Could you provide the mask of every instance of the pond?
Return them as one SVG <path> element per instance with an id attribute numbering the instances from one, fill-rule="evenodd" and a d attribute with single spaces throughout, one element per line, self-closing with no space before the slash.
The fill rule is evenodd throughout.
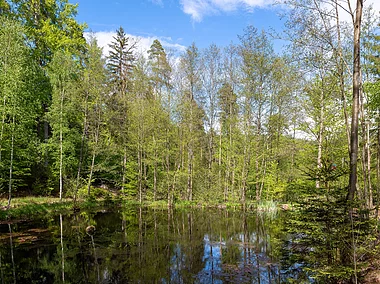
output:
<path id="1" fill-rule="evenodd" d="M 290 279 L 302 279 L 302 266 L 295 264 L 285 265 L 289 256 L 283 248 L 290 238 L 284 229 L 284 212 L 268 214 L 220 209 L 191 209 L 156 210 L 138 207 L 129 207 L 121 209 L 107 209 L 95 212 L 83 211 L 66 215 L 46 216 L 34 220 L 0 225 L 0 275 L 2 283 L 282 283 Z M 85 229 L 94 225 L 95 231 Z"/>

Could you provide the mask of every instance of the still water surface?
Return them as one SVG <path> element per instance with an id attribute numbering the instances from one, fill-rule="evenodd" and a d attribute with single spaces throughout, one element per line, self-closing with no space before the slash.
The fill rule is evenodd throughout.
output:
<path id="1" fill-rule="evenodd" d="M 287 257 L 284 253 L 284 245 L 288 237 L 284 229 L 284 216 L 280 214 L 270 215 L 254 212 L 231 211 L 219 209 L 173 210 L 158 210 L 136 207 L 129 207 L 124 209 L 104 210 L 97 212 L 83 211 L 76 214 L 45 216 L 31 221 L 0 225 L 0 275 L 2 283 L 282 283 L 299 277 L 296 270 L 301 270 L 296 264 L 290 267 L 282 264 Z M 87 226 L 95 226 L 95 232 L 86 232 Z"/>

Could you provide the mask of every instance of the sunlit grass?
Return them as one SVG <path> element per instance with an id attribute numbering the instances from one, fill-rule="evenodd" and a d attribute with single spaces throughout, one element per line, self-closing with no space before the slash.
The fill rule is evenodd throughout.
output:
<path id="1" fill-rule="evenodd" d="M 18 198 L 13 198 L 11 204 L 11 208 L 16 208 L 20 206 L 28 205 L 33 204 L 41 204 L 48 203 L 46 204 L 61 203 L 70 202 L 72 199 L 63 198 L 61 202 L 60 199 L 55 197 L 20 197 Z M 6 207 L 8 203 L 8 199 L 0 199 L 0 203 L 1 207 Z"/>
<path id="2" fill-rule="evenodd" d="M 24 197 L 20 198 L 16 198 L 12 199 L 11 205 L 10 209 L 7 209 L 8 200 L 2 199 L 0 201 L 1 206 L 0 215 L 1 220 L 9 219 L 24 218 L 30 218 L 37 215 L 43 214 L 47 214 L 53 212 L 59 212 L 67 210 L 72 208 L 72 203 L 71 199 L 64 199 L 60 202 L 59 198 L 47 197 Z"/>
<path id="3" fill-rule="evenodd" d="M 11 207 L 8 211 L 7 206 L 7 199 L 0 199 L 0 220 L 23 218 L 31 218 L 39 214 L 45 214 L 65 211 L 73 209 L 73 202 L 71 198 L 65 198 L 60 201 L 59 198 L 53 197 L 21 197 L 12 199 Z M 112 196 L 110 195 L 103 198 L 97 198 L 91 194 L 90 198 L 82 199 L 78 200 L 76 207 L 85 208 L 92 208 L 100 206 L 106 207 L 123 206 L 143 206 L 160 209 L 167 208 L 168 206 L 167 200 L 152 201 L 148 202 L 146 201 L 141 204 L 134 200 L 130 200 L 126 199 L 122 196 Z M 222 202 L 218 203 L 212 202 L 188 201 L 177 201 L 172 205 L 178 209 L 195 208 L 214 208 L 230 210 L 242 210 L 244 207 L 242 203 L 236 202 Z M 245 203 L 245 210 L 276 214 L 280 207 L 276 202 L 270 200 L 257 202 L 253 201 Z"/>

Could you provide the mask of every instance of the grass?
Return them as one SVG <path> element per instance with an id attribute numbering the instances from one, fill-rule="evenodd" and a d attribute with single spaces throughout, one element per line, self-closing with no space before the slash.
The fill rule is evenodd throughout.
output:
<path id="1" fill-rule="evenodd" d="M 42 214 L 61 213 L 67 212 L 73 210 L 73 200 L 70 198 L 63 198 L 61 202 L 59 198 L 51 197 L 21 197 L 12 199 L 11 205 L 10 209 L 7 209 L 8 200 L 4 199 L 0 199 L 0 220 L 28 219 L 29 219 Z M 92 198 L 87 199 L 79 199 L 78 204 L 80 208 L 91 208 L 100 206 L 107 205 L 104 198 L 99 199 Z"/>
<path id="2" fill-rule="evenodd" d="M 66 212 L 74 209 L 72 199 L 66 198 L 61 201 L 57 198 L 53 197 L 22 197 L 12 199 L 11 209 L 7 210 L 7 199 L 0 199 L 0 220 L 21 219 L 25 218 L 27 219 L 42 214 L 57 213 Z M 102 198 L 96 198 L 92 195 L 90 198 L 78 200 L 78 206 L 81 208 L 92 208 L 102 206 L 111 207 L 117 205 L 129 206 L 132 205 L 140 205 L 138 201 L 128 200 L 125 199 L 121 196 L 114 196 L 108 195 Z M 243 208 L 242 204 L 238 202 L 219 202 L 183 201 L 176 201 L 174 207 L 178 209 L 195 208 L 215 208 L 231 210 L 239 210 Z M 247 202 L 245 208 L 252 211 L 276 213 L 279 207 L 277 203 L 273 201 L 262 201 L 258 202 Z M 160 209 L 167 208 L 167 200 L 159 200 L 161 201 L 147 202 L 143 202 L 141 205 L 147 207 Z"/>
<path id="3" fill-rule="evenodd" d="M 7 210 L 7 200 L 1 199 L 0 202 L 1 209 L 0 212 L 0 220 L 27 218 L 29 218 L 38 215 L 42 214 L 46 214 L 54 212 L 60 212 L 68 210 L 72 208 L 72 199 L 63 199 L 62 202 L 58 198 L 46 197 L 23 197 L 21 198 L 16 198 L 12 199 L 11 208 Z"/>

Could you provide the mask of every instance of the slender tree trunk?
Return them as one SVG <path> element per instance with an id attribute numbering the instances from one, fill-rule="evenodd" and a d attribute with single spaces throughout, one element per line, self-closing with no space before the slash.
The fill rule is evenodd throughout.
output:
<path id="1" fill-rule="evenodd" d="M 266 155 L 263 155 L 262 164 L 261 162 L 261 167 L 263 170 L 263 171 L 260 184 L 259 191 L 259 199 L 257 200 L 261 200 L 262 196 L 263 189 L 264 187 L 265 179 L 266 175 L 267 163 Z M 267 192 L 269 192 L 269 188 L 268 187 Z M 268 152 L 268 149 L 267 150 Z"/>
<path id="2" fill-rule="evenodd" d="M 192 148 L 191 146 L 188 150 L 188 173 L 187 190 L 187 195 L 188 201 L 192 201 L 192 197 L 193 179 L 193 157 Z"/>
<path id="3" fill-rule="evenodd" d="M 121 190 L 124 196 L 125 196 L 125 178 L 126 170 L 127 154 L 127 147 L 125 147 L 124 150 L 122 165 L 122 185 Z"/>
<path id="4" fill-rule="evenodd" d="M 368 182 L 368 203 L 367 205 L 369 210 L 373 209 L 373 194 L 371 176 L 371 164 L 370 139 L 370 135 L 369 131 L 370 127 L 369 122 L 367 122 L 367 150 L 367 164 Z"/>
<path id="5" fill-rule="evenodd" d="M 363 0 L 357 0 L 356 9 L 356 14 L 354 24 L 354 50 L 353 57 L 354 55 L 353 68 L 353 92 L 352 109 L 351 132 L 350 166 L 349 185 L 347 199 L 349 202 L 353 201 L 355 193 L 357 189 L 357 170 L 358 148 L 358 116 L 360 108 L 359 104 L 360 90 L 361 86 L 360 65 L 360 42 L 361 22 L 362 16 Z"/>
<path id="6" fill-rule="evenodd" d="M 153 134 L 154 154 L 154 177 L 153 191 L 154 195 L 153 200 L 156 201 L 157 189 L 157 152 L 156 141 L 154 136 Z"/>
<path id="7" fill-rule="evenodd" d="M 155 154 L 154 169 L 154 186 L 153 184 L 154 190 L 154 201 L 156 201 L 157 197 L 157 170 L 158 172 L 157 165 L 157 153 L 155 150 Z"/>
<path id="8" fill-rule="evenodd" d="M 220 129 L 219 138 L 219 144 L 218 167 L 218 189 L 221 189 L 222 187 L 222 177 L 221 173 L 222 159 L 222 129 Z M 226 192 L 226 188 L 224 184 L 223 186 L 224 190 L 224 201 L 226 201 L 226 196 L 227 196 Z"/>
<path id="9" fill-rule="evenodd" d="M 165 159 L 166 169 L 167 187 L 167 196 L 168 206 L 170 206 L 170 190 L 171 186 L 170 177 L 170 160 L 169 143 L 169 130 L 170 129 L 166 128 L 166 152 Z M 170 107 L 170 104 L 169 105 Z"/>
<path id="10" fill-rule="evenodd" d="M 81 171 L 83 161 L 83 157 L 84 143 L 87 131 L 87 127 L 88 105 L 87 100 L 88 102 L 88 93 L 86 94 L 85 103 L 85 109 L 83 127 L 81 141 L 80 151 L 80 155 L 79 160 L 77 174 L 76 185 L 74 195 L 74 205 L 76 202 L 77 196 Z"/>
<path id="11" fill-rule="evenodd" d="M 62 201 L 63 185 L 63 131 L 62 126 L 63 128 L 63 106 L 64 96 L 64 92 L 62 89 L 61 93 L 61 97 L 60 114 L 60 132 L 59 136 L 60 146 L 60 157 L 59 176 L 59 186 L 60 192 L 59 190 L 60 201 Z"/>
<path id="12" fill-rule="evenodd" d="M 141 204 L 142 200 L 142 181 L 143 173 L 142 156 L 142 152 L 140 148 L 141 148 L 140 144 L 139 142 L 138 151 L 138 168 L 139 166 L 138 174 L 138 178 L 139 196 L 139 201 Z"/>
<path id="13" fill-rule="evenodd" d="M 99 138 L 100 124 L 100 116 L 98 121 L 95 133 L 95 143 L 92 155 L 92 158 L 90 170 L 88 182 L 88 196 L 90 196 L 91 186 L 93 173 L 94 169 L 95 159 L 97 152 L 98 142 Z"/>
<path id="14" fill-rule="evenodd" d="M 246 133 L 245 138 L 243 156 L 244 154 L 243 161 L 242 175 L 241 194 L 241 201 L 244 205 L 246 201 L 247 179 L 249 162 L 249 144 L 250 142 L 248 138 L 249 133 Z"/>
<path id="15" fill-rule="evenodd" d="M 12 128 L 11 147 L 10 161 L 9 174 L 9 192 L 8 203 L 7 208 L 9 209 L 11 205 L 12 195 L 12 188 L 13 176 L 12 178 L 13 172 L 13 164 L 14 152 L 14 148 L 15 122 L 15 117 L 13 114 L 12 123 Z"/>
<path id="16" fill-rule="evenodd" d="M 229 123 L 229 141 L 227 155 L 227 167 L 228 171 L 227 176 L 226 190 L 228 196 L 228 189 L 230 189 L 230 191 L 233 195 L 234 190 L 235 176 L 235 165 L 233 155 L 232 153 L 234 153 L 232 137 L 233 136 L 232 129 L 232 121 L 233 107 L 231 102 L 229 105 L 230 120 Z"/>
<path id="17" fill-rule="evenodd" d="M 361 122 L 363 134 L 362 157 L 362 161 L 363 183 L 363 195 L 366 205 L 367 210 L 372 208 L 372 194 L 371 177 L 370 179 L 371 173 L 371 169 L 370 165 L 371 161 L 370 151 L 369 122 L 365 120 L 364 97 L 363 92 L 360 93 L 361 105 Z"/>
<path id="18" fill-rule="evenodd" d="M 146 151 L 143 151 L 142 155 L 143 159 L 143 168 L 144 184 L 143 189 L 145 194 L 146 194 L 148 181 L 147 176 L 147 159 L 146 155 L 147 155 Z M 141 201 L 142 203 L 142 200 Z"/>
<path id="19" fill-rule="evenodd" d="M 2 159 L 2 149 L 3 135 L 4 131 L 5 115 L 6 98 L 6 96 L 4 96 L 3 103 L 3 107 L 2 122 L 0 136 L 0 163 Z"/>
<path id="20" fill-rule="evenodd" d="M 87 191 L 88 196 L 90 196 L 91 190 L 91 186 L 93 173 L 95 161 L 96 153 L 95 148 L 92 154 L 92 158 L 91 163 L 89 176 L 88 180 Z"/>
<path id="21" fill-rule="evenodd" d="M 259 107 L 259 111 L 257 119 L 258 124 L 257 127 L 257 134 L 256 132 L 257 138 L 257 143 L 255 157 L 255 183 L 256 197 L 256 201 L 258 201 L 261 199 L 260 192 L 260 168 L 259 155 L 260 155 L 259 151 L 263 151 L 263 149 L 261 149 L 261 107 Z M 261 92 L 262 86 L 260 89 L 260 94 Z"/>
<path id="22" fill-rule="evenodd" d="M 46 121 L 44 121 L 44 141 L 47 145 L 49 138 L 49 123 Z M 44 152 L 45 157 L 45 161 L 44 163 L 45 167 L 48 167 L 49 163 L 48 154 L 48 150 L 45 150 L 45 154 Z M 44 113 L 48 113 L 48 108 L 46 104 L 43 104 L 44 109 Z"/>
<path id="23" fill-rule="evenodd" d="M 322 79 L 322 84 L 320 102 L 320 118 L 318 136 L 318 145 L 317 164 L 317 168 L 320 169 L 322 168 L 322 159 L 323 145 L 323 141 L 324 135 L 323 137 L 324 131 L 324 102 L 325 98 L 324 96 L 324 92 L 323 87 L 324 89 L 323 81 L 323 77 Z M 320 183 L 318 178 L 316 182 L 316 188 L 318 188 L 320 187 Z"/>
<path id="24" fill-rule="evenodd" d="M 188 201 L 192 201 L 193 181 L 193 131 L 193 95 L 191 95 L 190 102 L 190 121 L 189 130 L 190 140 L 188 146 L 188 172 L 187 191 L 187 197 Z"/>

